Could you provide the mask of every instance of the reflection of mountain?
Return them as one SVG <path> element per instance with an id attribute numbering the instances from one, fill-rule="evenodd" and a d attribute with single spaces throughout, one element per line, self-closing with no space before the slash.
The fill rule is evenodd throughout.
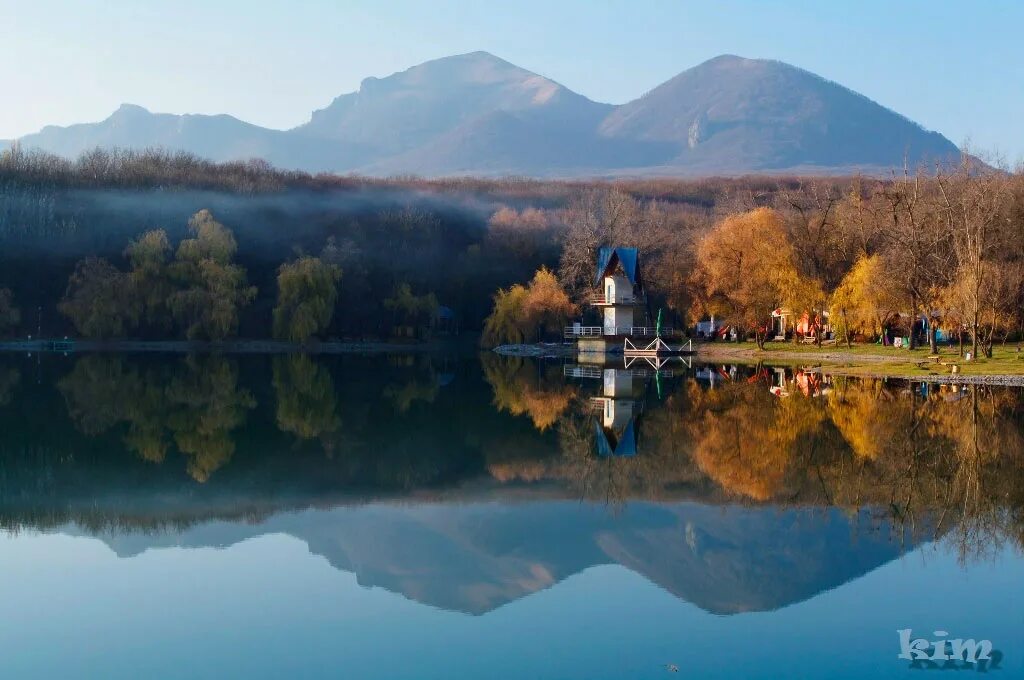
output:
<path id="1" fill-rule="evenodd" d="M 867 511 L 853 518 L 837 510 L 782 510 L 771 508 L 718 507 L 691 503 L 663 504 L 635 503 L 616 514 L 603 505 L 558 501 L 392 505 L 380 504 L 273 515 L 260 525 L 219 522 L 204 524 L 176 533 L 101 534 L 101 538 L 122 557 L 161 547 L 224 547 L 259 534 L 286 533 L 306 542 L 310 549 L 338 569 L 354 572 L 362 585 L 384 588 L 425 604 L 478 615 L 545 588 L 587 568 L 616 562 L 633 570 L 681 598 L 711 612 L 723 614 L 777 609 L 843 584 L 897 557 L 905 547 L 885 522 L 880 526 L 867 521 Z"/>

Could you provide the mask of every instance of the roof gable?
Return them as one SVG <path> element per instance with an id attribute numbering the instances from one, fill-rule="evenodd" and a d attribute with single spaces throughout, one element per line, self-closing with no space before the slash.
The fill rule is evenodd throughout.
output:
<path id="1" fill-rule="evenodd" d="M 631 284 L 642 286 L 638 261 L 638 248 L 613 247 L 605 246 L 600 248 L 598 252 L 597 273 L 595 280 L 595 285 L 599 285 L 602 279 L 614 272 L 617 266 L 621 266 Z"/>

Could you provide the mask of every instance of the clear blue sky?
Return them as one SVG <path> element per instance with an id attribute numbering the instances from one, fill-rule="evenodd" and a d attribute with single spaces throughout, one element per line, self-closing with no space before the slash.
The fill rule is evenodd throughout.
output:
<path id="1" fill-rule="evenodd" d="M 960 143 L 968 139 L 976 150 L 1001 153 L 1011 162 L 1024 158 L 1024 39 L 1024 2 L 883 1 L 831 2 L 639 0 L 520 0 L 504 3 L 445 0 L 366 1 L 152 0 L 0 0 L 0 138 L 17 137 L 49 123 L 64 124 L 102 119 L 124 101 L 162 112 L 227 113 L 264 126 L 287 128 L 301 123 L 339 94 L 356 89 L 364 76 L 383 76 L 432 58 L 482 49 L 551 78 L 595 100 L 618 103 L 632 99 L 684 69 L 722 53 L 780 59 L 846 85 Z"/>

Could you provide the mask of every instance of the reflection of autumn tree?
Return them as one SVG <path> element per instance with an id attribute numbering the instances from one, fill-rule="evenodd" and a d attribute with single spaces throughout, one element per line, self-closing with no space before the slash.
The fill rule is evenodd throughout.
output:
<path id="1" fill-rule="evenodd" d="M 166 390 L 170 408 L 167 422 L 179 450 L 190 457 L 188 468 L 190 474 L 198 481 L 203 482 L 230 459 L 236 447 L 230 433 L 243 424 L 248 411 L 257 405 L 249 391 L 238 388 L 238 371 L 236 365 L 221 357 L 209 356 L 203 358 L 189 357 L 186 361 L 187 370 L 175 376 Z"/>
<path id="2" fill-rule="evenodd" d="M 305 355 L 276 356 L 273 360 L 273 384 L 277 398 L 277 424 L 280 429 L 294 434 L 301 439 L 321 438 L 338 430 L 341 424 L 337 411 L 337 401 L 332 378 L 326 368 Z"/>
<path id="3" fill-rule="evenodd" d="M 877 460 L 886 446 L 902 439 L 905 422 L 894 415 L 890 409 L 898 409 L 894 395 L 884 388 L 881 380 L 866 379 L 862 380 L 841 380 L 828 396 L 828 414 L 843 438 L 858 457 L 869 460 Z M 888 412 L 891 417 L 879 417 L 882 412 Z"/>
<path id="4" fill-rule="evenodd" d="M 690 415 L 694 460 L 699 467 L 727 491 L 761 501 L 774 497 L 782 490 L 784 481 L 792 466 L 796 442 L 803 436 L 814 437 L 826 415 L 820 402 L 798 396 L 780 399 L 761 386 L 731 383 L 717 389 L 705 390 L 694 384 L 689 389 L 694 412 Z"/>
<path id="5" fill-rule="evenodd" d="M 544 367 L 517 357 L 504 357 L 492 354 L 484 354 L 482 360 L 485 378 L 494 390 L 494 403 L 499 411 L 506 411 L 514 416 L 527 415 L 537 429 L 543 432 L 553 426 L 577 396 L 577 389 L 563 379 L 559 371 L 556 375 L 551 367 Z"/>
<path id="6" fill-rule="evenodd" d="M 256 406 L 253 397 L 245 390 L 239 389 L 237 367 L 223 357 L 190 357 L 175 366 L 169 376 L 156 369 L 144 370 L 137 365 L 131 366 L 121 357 L 90 356 L 79 359 L 74 368 L 58 385 L 67 403 L 69 414 L 79 429 L 88 435 L 98 435 L 120 425 L 126 426 L 124 445 L 144 459 L 156 462 L 164 461 L 171 442 L 188 458 L 188 472 L 198 481 L 205 481 L 232 456 L 235 447 L 230 433 L 243 424 L 248 410 Z"/>
<path id="7" fill-rule="evenodd" d="M 962 555 L 970 553 L 982 554 L 1000 544 L 1004 535 L 1019 532 L 1021 504 L 1016 505 L 1018 516 L 1016 526 L 1013 517 L 1013 505 L 1008 509 L 1005 500 L 1014 496 L 1021 501 L 1020 484 L 1024 477 L 1024 435 L 1021 430 L 1019 396 L 1007 390 L 995 390 L 979 386 L 968 386 L 938 397 L 929 426 L 933 435 L 948 442 L 947 495 L 960 511 L 954 536 Z"/>
<path id="8" fill-rule="evenodd" d="M 414 403 L 419 402 L 430 404 L 434 402 L 439 392 L 439 385 L 436 380 L 431 378 L 426 380 L 411 379 L 396 385 L 389 385 L 383 389 L 383 395 L 393 403 L 397 411 L 403 414 L 407 413 Z"/>
<path id="9" fill-rule="evenodd" d="M 0 406 L 6 406 L 11 402 L 14 391 L 20 381 L 20 371 L 16 368 L 12 366 L 0 366 Z"/>

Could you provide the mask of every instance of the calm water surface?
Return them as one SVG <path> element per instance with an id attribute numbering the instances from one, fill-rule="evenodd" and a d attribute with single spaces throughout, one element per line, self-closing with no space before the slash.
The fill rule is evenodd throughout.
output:
<path id="1" fill-rule="evenodd" d="M 913 628 L 914 637 L 989 639 L 997 650 L 988 668 L 958 671 L 1024 678 L 1024 394 L 1017 391 L 833 378 L 812 372 L 674 364 L 652 367 L 427 354 L 365 357 L 0 356 L 0 643 L 3 677 L 701 678 L 945 677 L 959 673 L 901 660 L 897 629 Z"/>

